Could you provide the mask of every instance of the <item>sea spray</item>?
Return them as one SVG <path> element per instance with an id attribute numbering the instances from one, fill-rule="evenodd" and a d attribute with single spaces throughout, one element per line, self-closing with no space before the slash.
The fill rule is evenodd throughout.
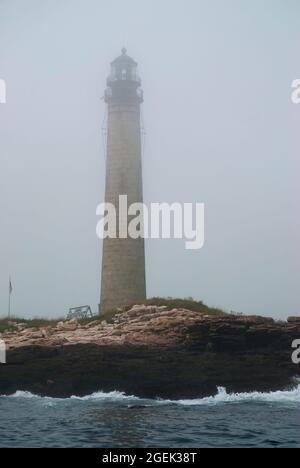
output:
<path id="1" fill-rule="evenodd" d="M 76 402 L 87 402 L 91 401 L 107 403 L 112 402 L 125 403 L 125 404 L 137 402 L 148 406 L 155 405 L 182 405 L 187 406 L 210 405 L 214 405 L 230 403 L 244 403 L 251 402 L 274 403 L 300 403 L 300 384 L 298 380 L 296 388 L 290 390 L 270 392 L 228 393 L 224 387 L 218 387 L 218 392 L 216 395 L 197 399 L 181 399 L 177 400 L 159 399 L 155 400 L 142 398 L 131 396 L 119 391 L 105 392 L 100 391 L 86 396 L 80 397 L 75 395 L 65 399 L 61 398 L 43 397 L 25 391 L 18 391 L 11 395 L 6 395 L 0 396 L 0 399 L 7 398 L 33 399 L 40 400 L 44 400 L 60 402 L 66 402 L 71 401 Z"/>

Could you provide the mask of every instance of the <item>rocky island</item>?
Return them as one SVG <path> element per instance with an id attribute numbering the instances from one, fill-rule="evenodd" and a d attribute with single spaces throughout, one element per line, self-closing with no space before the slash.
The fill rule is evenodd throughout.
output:
<path id="1" fill-rule="evenodd" d="M 0 366 L 0 394 L 11 394 L 19 390 L 27 391 L 45 396 L 61 397 L 82 396 L 98 391 L 119 391 L 145 398 L 167 398 L 171 399 L 196 398 L 216 394 L 219 386 L 225 387 L 230 392 L 268 391 L 283 390 L 293 385 L 295 377 L 300 376 L 300 366 L 294 365 L 291 359 L 293 340 L 300 338 L 300 317 L 291 317 L 285 322 L 277 322 L 271 318 L 217 313 L 212 314 L 180 308 L 172 308 L 167 305 L 135 305 L 128 310 L 120 310 L 113 317 L 110 323 L 100 318 L 83 324 L 74 319 L 32 329 L 17 321 L 11 321 L 9 329 L 1 332 L 0 337 L 7 345 L 7 364 Z"/>

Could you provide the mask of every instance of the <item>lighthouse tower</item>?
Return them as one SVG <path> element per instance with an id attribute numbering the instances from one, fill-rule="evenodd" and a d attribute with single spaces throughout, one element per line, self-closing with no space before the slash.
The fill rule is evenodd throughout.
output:
<path id="1" fill-rule="evenodd" d="M 105 92 L 105 101 L 108 107 L 107 134 L 106 179 L 105 202 L 115 205 L 117 216 L 117 231 L 119 224 L 119 195 L 128 195 L 128 206 L 133 203 L 143 203 L 143 197 L 141 147 L 140 106 L 143 101 L 143 93 L 141 87 L 141 82 L 137 72 L 137 63 L 127 55 L 126 49 L 122 49 L 122 54 L 111 63 L 111 73 L 107 80 L 107 88 Z M 99 310 L 101 314 L 132 303 L 140 303 L 146 299 L 145 261 L 144 238 L 119 238 L 107 238 L 103 240 L 101 295 Z"/>

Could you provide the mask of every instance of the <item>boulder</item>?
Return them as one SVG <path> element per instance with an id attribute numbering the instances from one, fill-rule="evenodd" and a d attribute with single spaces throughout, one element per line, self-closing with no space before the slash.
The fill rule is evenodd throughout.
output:
<path id="1" fill-rule="evenodd" d="M 77 329 L 78 327 L 78 323 L 76 319 L 72 319 L 71 321 L 65 322 L 61 321 L 57 323 L 56 329 L 60 331 L 73 331 Z"/>
<path id="2" fill-rule="evenodd" d="M 100 320 L 95 320 L 91 322 L 86 325 L 85 328 L 88 329 L 98 326 L 102 324 L 102 321 Z"/>

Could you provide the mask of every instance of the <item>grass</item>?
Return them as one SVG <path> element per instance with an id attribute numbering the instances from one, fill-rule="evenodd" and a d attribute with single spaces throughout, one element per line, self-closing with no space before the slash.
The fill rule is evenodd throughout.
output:
<path id="1" fill-rule="evenodd" d="M 12 331 L 16 329 L 12 324 L 11 326 L 11 322 L 20 323 L 24 324 L 25 328 L 35 328 L 37 329 L 43 327 L 51 326 L 55 326 L 60 320 L 61 319 L 54 319 L 56 320 L 50 319 L 44 319 L 40 318 L 28 319 L 13 317 L 9 318 L 6 318 L 0 319 L 0 332 L 7 331 Z"/>
<path id="2" fill-rule="evenodd" d="M 226 312 L 221 309 L 210 307 L 205 304 L 201 301 L 196 301 L 192 298 L 166 298 L 154 297 L 146 301 L 146 305 L 166 306 L 170 309 L 178 308 L 182 308 L 190 310 L 196 312 L 202 313 L 206 315 L 227 315 Z"/>
<path id="3" fill-rule="evenodd" d="M 178 308 L 182 308 L 208 315 L 227 315 L 223 310 L 205 305 L 202 301 L 196 301 L 191 298 L 179 299 L 181 298 L 165 298 L 156 297 L 145 300 L 145 305 L 166 306 L 170 309 Z M 0 333 L 6 331 L 14 331 L 16 328 L 8 322 L 22 323 L 27 328 L 38 328 L 50 326 L 54 327 L 60 320 L 66 320 L 62 318 L 54 319 L 45 319 L 39 318 L 27 319 L 15 317 L 11 317 L 10 319 L 6 318 L 0 319 Z M 115 310 L 101 315 L 102 316 L 95 315 L 95 316 L 79 320 L 80 325 L 84 326 L 93 321 L 98 319 L 105 320 L 109 323 L 112 323 L 116 312 Z M 129 310 L 134 304 L 132 304 L 125 307 L 125 310 Z"/>
<path id="4" fill-rule="evenodd" d="M 16 327 L 10 323 L 12 322 L 17 323 L 24 324 L 24 328 L 35 328 L 37 329 L 50 326 L 55 327 L 58 322 L 67 320 L 66 318 L 50 319 L 35 318 L 33 319 L 26 319 L 15 317 L 11 317 L 10 319 L 6 318 L 0 319 L 0 333 L 6 331 L 15 331 Z M 82 327 L 93 321 L 98 319 L 105 320 L 105 316 L 101 316 L 95 315 L 96 316 L 80 319 L 79 318 L 78 322 Z M 113 314 L 110 319 L 112 320 Z"/>
<path id="5" fill-rule="evenodd" d="M 223 310 L 218 308 L 210 307 L 206 305 L 201 301 L 196 301 L 192 298 L 168 298 L 154 297 L 142 302 L 146 305 L 161 306 L 166 306 L 169 310 L 182 308 L 201 313 L 207 315 L 223 316 L 228 314 Z M 101 314 L 101 319 L 111 323 L 117 311 L 110 311 L 102 315 Z M 126 310 L 128 310 L 136 304 L 131 304 L 123 308 Z"/>

